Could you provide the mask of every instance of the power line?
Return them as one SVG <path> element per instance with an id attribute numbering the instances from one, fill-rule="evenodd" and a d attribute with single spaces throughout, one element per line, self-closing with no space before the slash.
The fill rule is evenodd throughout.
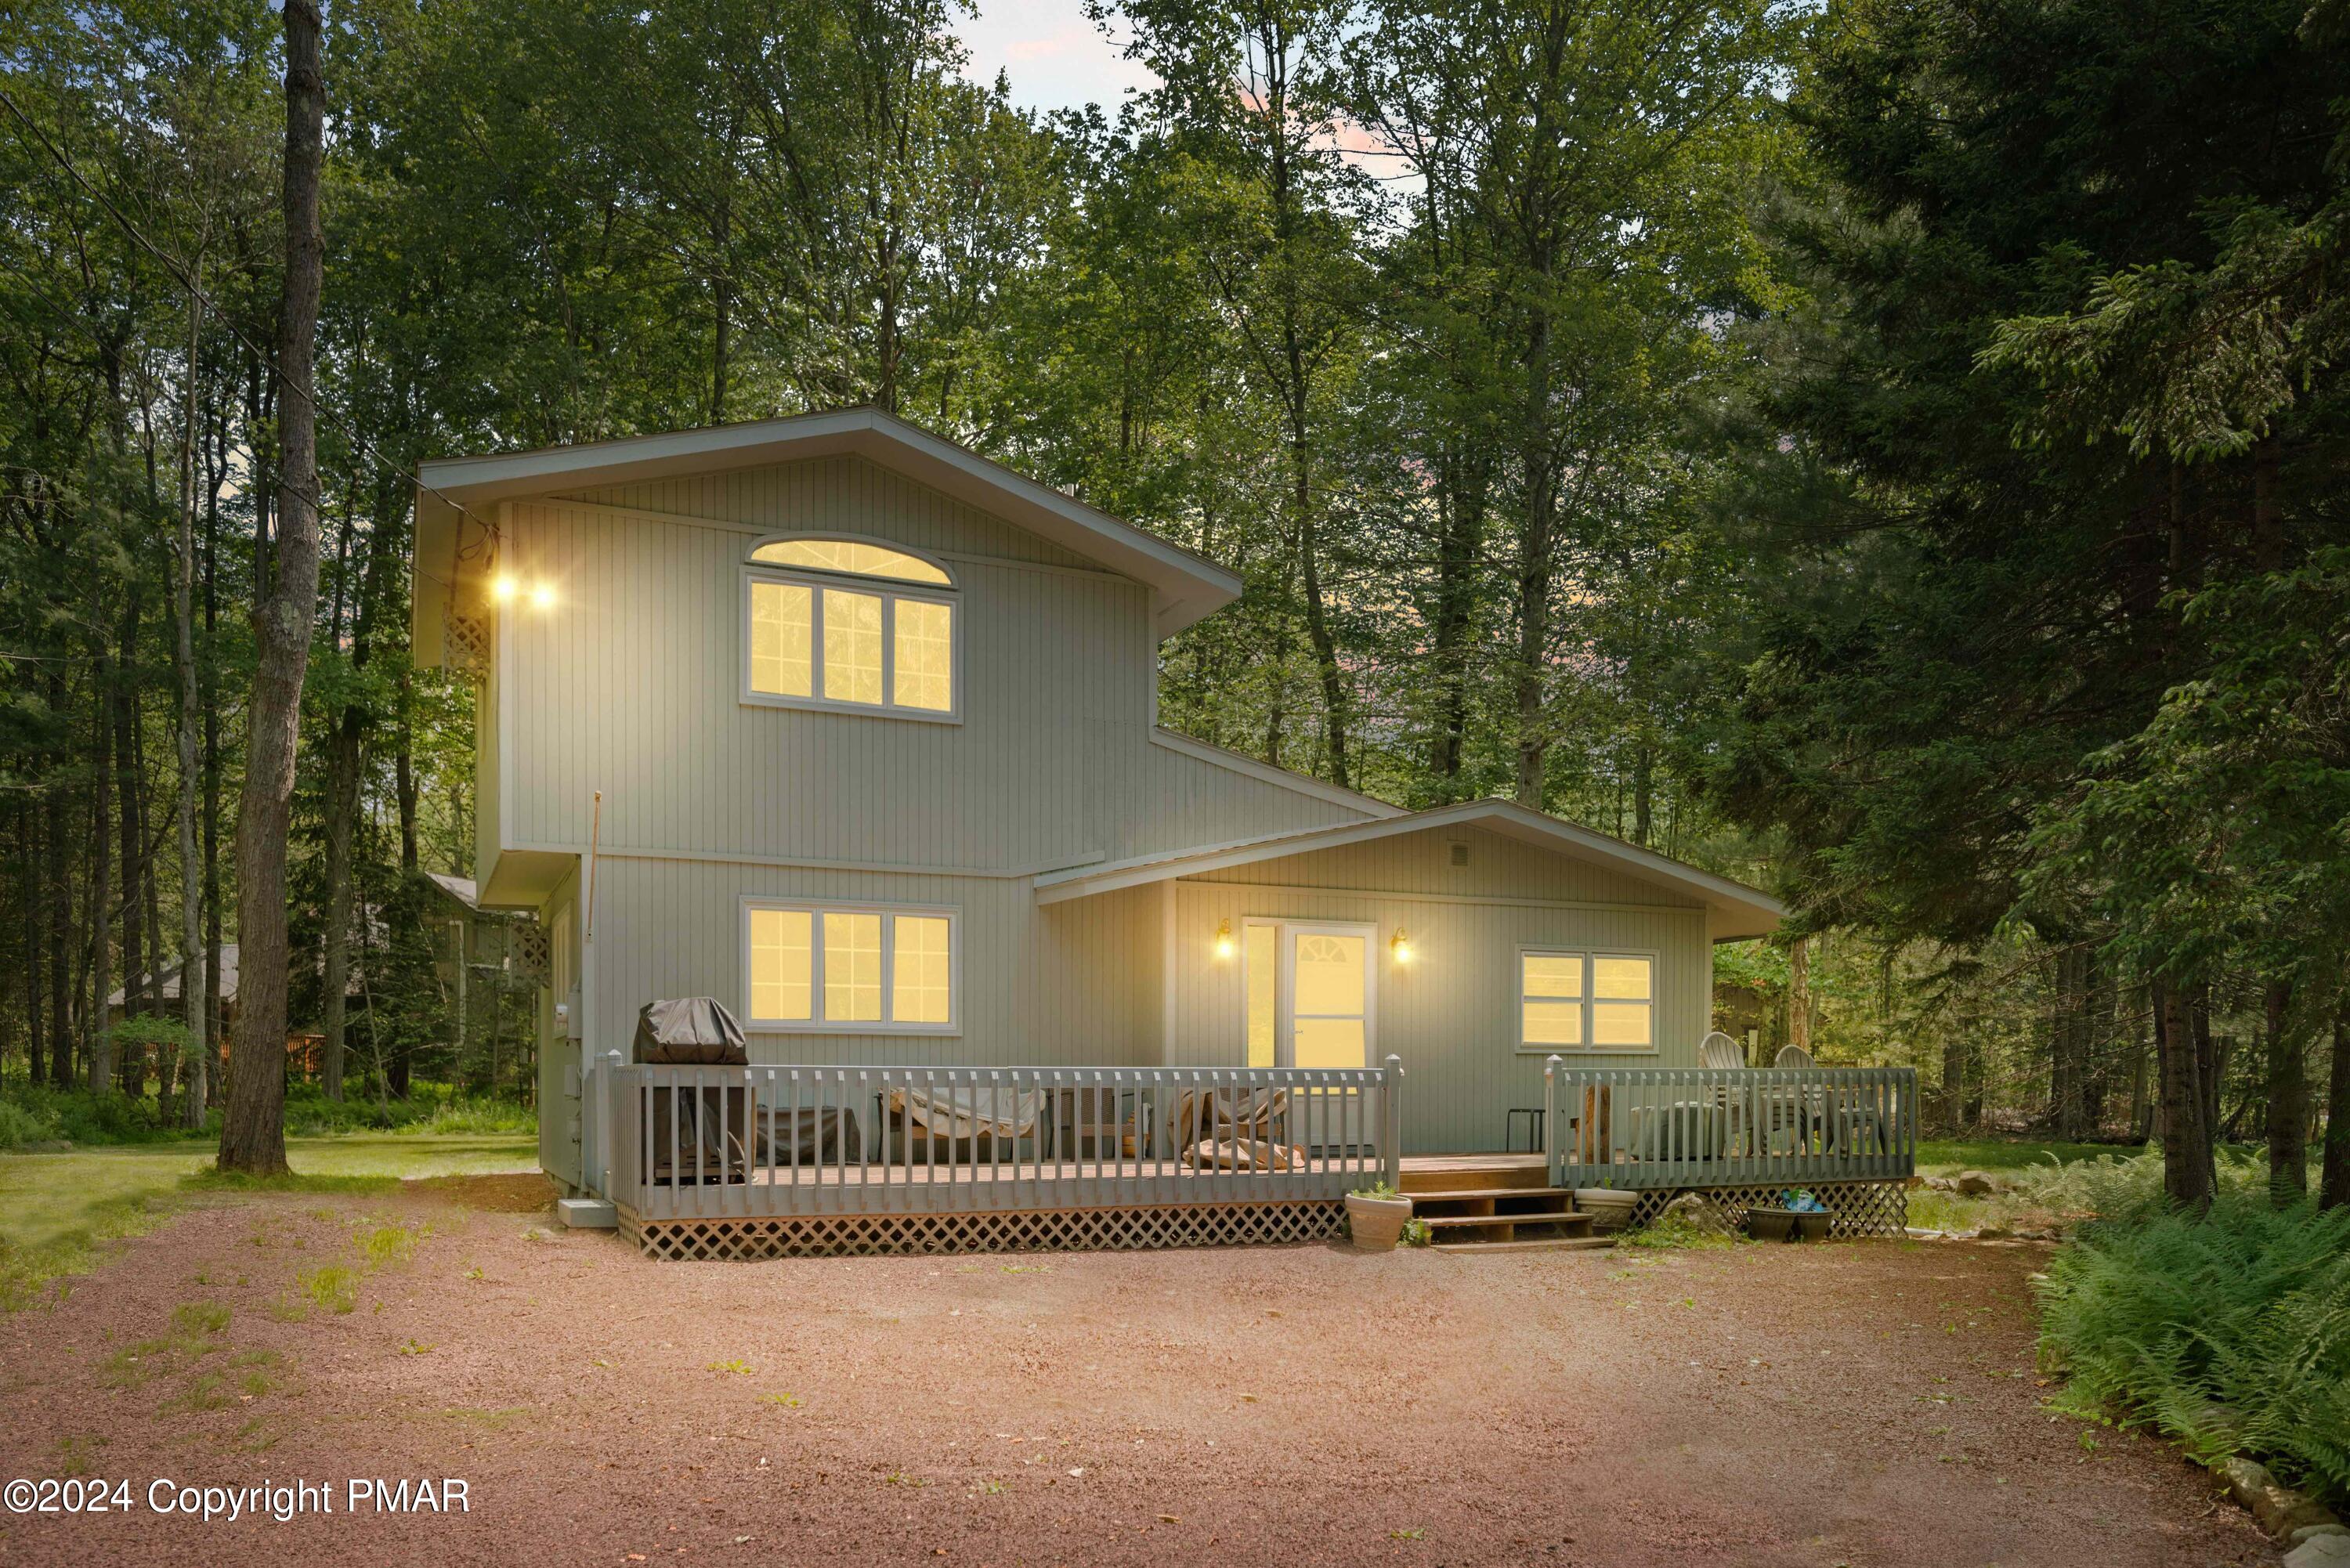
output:
<path id="1" fill-rule="evenodd" d="M 105 210 L 135 243 L 160 262 L 192 298 L 200 302 L 260 362 L 267 366 L 273 379 L 286 391 L 301 397 L 311 408 L 314 417 L 323 419 L 344 435 L 360 453 L 395 475 L 411 482 L 476 524 L 493 539 L 499 534 L 494 524 L 385 456 L 358 431 L 321 403 L 311 389 L 296 386 L 278 366 L 273 354 L 264 350 L 249 337 L 228 312 L 220 309 L 179 261 L 151 240 L 120 209 L 78 170 L 52 138 L 26 114 L 5 87 L 0 87 L 0 102 L 22 128 L 35 138 L 76 185 Z M 316 511 L 323 511 L 323 497 L 314 493 L 308 499 Z"/>

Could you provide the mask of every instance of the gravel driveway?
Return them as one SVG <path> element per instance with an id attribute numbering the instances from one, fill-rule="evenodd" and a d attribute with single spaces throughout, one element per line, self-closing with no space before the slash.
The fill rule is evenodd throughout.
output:
<path id="1" fill-rule="evenodd" d="M 675 1265 L 645 1262 L 612 1235 L 553 1231 L 544 1216 L 453 1202 L 449 1189 L 394 1199 L 244 1199 L 186 1216 L 129 1243 L 55 1308 L 0 1318 L 0 1478 L 64 1475 L 130 1481 L 130 1514 L 0 1517 L 0 1562 L 271 1563 L 1743 1563 L 1833 1565 L 2268 1563 L 2262 1539 L 2165 1445 L 2053 1418 L 2032 1363 L 2027 1280 L 2043 1250 L 1960 1244 L 1363 1257 L 1333 1247 Z M 328 1482 L 335 1511 L 229 1521 L 157 1515 L 147 1499 L 156 1479 L 232 1487 Z M 350 1478 L 461 1478 L 468 1510 L 348 1512 Z M 469 1203 L 497 1205 L 495 1181 L 456 1189 Z"/>

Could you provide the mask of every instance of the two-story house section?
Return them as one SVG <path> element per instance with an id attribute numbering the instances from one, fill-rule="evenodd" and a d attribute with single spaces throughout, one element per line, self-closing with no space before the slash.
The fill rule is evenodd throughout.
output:
<path id="1" fill-rule="evenodd" d="M 417 501 L 414 642 L 421 663 L 458 662 L 480 679 L 476 873 L 483 906 L 536 911 L 554 948 L 540 1019 L 543 1161 L 564 1182 L 581 1180 L 581 1065 L 628 1050 L 639 1007 L 658 997 L 716 996 L 743 1022 L 754 1064 L 1357 1067 L 1398 1054 L 1413 1076 L 1401 1131 L 1408 1150 L 1499 1149 L 1512 1109 L 1542 1104 L 1542 1063 L 1555 1052 L 1629 1067 L 1691 1065 L 1709 1025 L 1711 941 L 1767 932 L 1782 910 L 1761 893 L 1516 805 L 1485 801 L 1415 814 L 1162 731 L 1154 722 L 1158 645 L 1237 598 L 1239 578 L 1202 558 L 887 414 L 860 410 L 422 465 Z"/>

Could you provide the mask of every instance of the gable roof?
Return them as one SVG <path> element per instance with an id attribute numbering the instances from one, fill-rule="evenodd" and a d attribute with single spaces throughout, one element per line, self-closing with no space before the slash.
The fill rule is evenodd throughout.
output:
<path id="1" fill-rule="evenodd" d="M 1708 911 L 1709 930 L 1716 940 L 1762 936 L 1774 929 L 1786 913 L 1783 904 L 1759 890 L 1510 801 L 1483 800 L 1368 821 L 1266 836 L 1040 874 L 1033 879 L 1038 903 L 1053 903 L 1135 886 L 1452 826 L 1474 826 L 1573 857 L 1700 900 Z"/>
<path id="2" fill-rule="evenodd" d="M 1163 639 L 1238 598 L 1243 585 L 1237 576 L 1204 558 L 881 410 L 862 406 L 811 414 L 510 453 L 431 459 L 418 466 L 412 643 L 421 662 L 437 659 L 447 599 L 465 566 L 459 551 L 466 535 L 465 512 L 480 514 L 500 500 L 687 474 L 711 473 L 844 453 L 861 456 L 1055 543 L 1150 587 L 1154 629 Z"/>

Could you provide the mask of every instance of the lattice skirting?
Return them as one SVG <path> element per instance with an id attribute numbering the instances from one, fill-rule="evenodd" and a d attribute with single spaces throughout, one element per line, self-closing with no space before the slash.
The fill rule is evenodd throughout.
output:
<path id="1" fill-rule="evenodd" d="M 1804 1185 L 1832 1213 L 1831 1238 L 1901 1237 L 1907 1232 L 1907 1186 L 1900 1181 L 1806 1183 Z M 1784 1184 L 1774 1186 L 1657 1189 L 1641 1192 L 1634 1208 L 1632 1225 L 1641 1227 L 1656 1220 L 1673 1199 L 1683 1192 L 1697 1192 L 1722 1207 L 1734 1225 L 1743 1227 L 1748 1208 L 1779 1203 L 1788 1188 Z"/>
<path id="2" fill-rule="evenodd" d="M 749 1260 L 784 1257 L 1052 1251 L 1120 1250 L 1306 1242 L 1340 1235 L 1346 1217 L 1343 1200 L 985 1212 L 665 1220 L 645 1220 L 625 1206 L 619 1210 L 620 1229 L 650 1257 L 674 1261 Z"/>

